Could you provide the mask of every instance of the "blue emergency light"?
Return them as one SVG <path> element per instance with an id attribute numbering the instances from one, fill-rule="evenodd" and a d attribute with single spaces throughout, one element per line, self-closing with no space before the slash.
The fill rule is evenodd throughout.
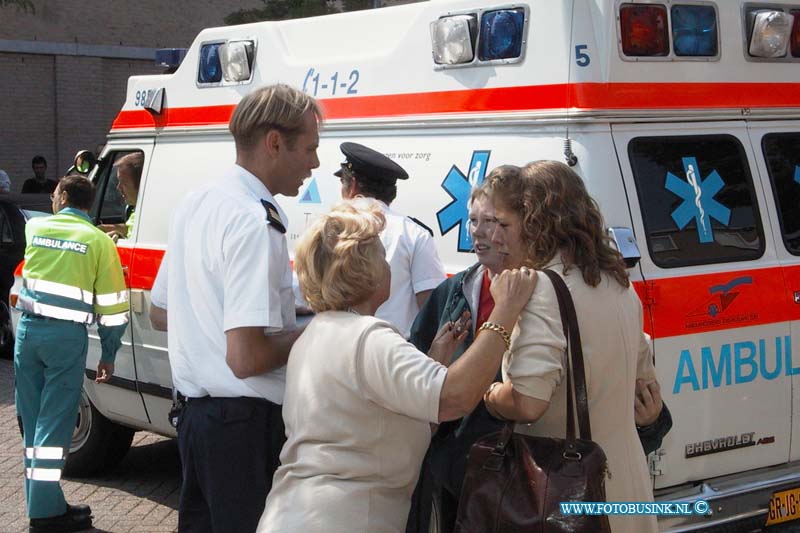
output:
<path id="1" fill-rule="evenodd" d="M 155 50 L 155 66 L 173 69 L 179 67 L 185 56 L 187 51 L 185 48 L 167 48 Z"/>
<path id="2" fill-rule="evenodd" d="M 210 43 L 202 45 L 200 52 L 198 79 L 198 83 L 213 83 L 220 82 L 222 78 L 222 70 L 219 53 L 219 47 L 224 43 Z"/>
<path id="3" fill-rule="evenodd" d="M 522 8 L 483 12 L 480 21 L 479 50 L 479 60 L 513 59 L 520 56 L 522 48 L 525 13 Z"/>
<path id="4" fill-rule="evenodd" d="M 716 56 L 718 52 L 717 19 L 714 7 L 709 5 L 672 5 L 671 10 L 671 18 L 673 49 L 676 56 Z"/>

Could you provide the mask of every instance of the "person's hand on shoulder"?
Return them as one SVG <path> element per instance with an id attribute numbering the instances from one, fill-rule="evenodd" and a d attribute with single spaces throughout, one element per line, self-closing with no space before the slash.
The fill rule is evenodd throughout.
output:
<path id="1" fill-rule="evenodd" d="M 508 321 L 512 327 L 522 310 L 530 299 L 537 283 L 538 275 L 535 270 L 523 266 L 519 269 L 506 270 L 492 278 L 491 282 L 490 291 L 495 303 L 495 311 L 503 311 L 502 318 Z"/>
<path id="2" fill-rule="evenodd" d="M 464 311 L 460 318 L 453 322 L 448 321 L 440 328 L 431 344 L 428 354 L 433 359 L 446 366 L 449 365 L 456 350 L 463 342 L 469 332 L 470 324 L 470 315 L 469 311 Z"/>

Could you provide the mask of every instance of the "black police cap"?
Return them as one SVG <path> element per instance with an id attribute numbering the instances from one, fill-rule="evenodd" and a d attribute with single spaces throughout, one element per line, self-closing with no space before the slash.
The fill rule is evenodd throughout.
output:
<path id="1" fill-rule="evenodd" d="M 404 180 L 409 177 L 406 171 L 399 165 L 384 155 L 374 150 L 360 144 L 351 142 L 345 142 L 340 145 L 340 149 L 347 159 L 341 164 L 342 168 L 333 174 L 340 178 L 345 167 L 362 179 L 392 182 L 399 179 Z"/>

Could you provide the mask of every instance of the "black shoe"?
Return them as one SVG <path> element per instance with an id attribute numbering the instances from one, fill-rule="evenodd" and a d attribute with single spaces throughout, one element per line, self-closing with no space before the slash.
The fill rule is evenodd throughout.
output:
<path id="1" fill-rule="evenodd" d="M 92 514 L 91 509 L 89 505 L 81 504 L 73 505 L 67 504 L 68 509 L 68 513 L 78 516 L 89 516 Z"/>
<path id="2" fill-rule="evenodd" d="M 92 528 L 92 520 L 90 514 L 80 513 L 84 509 L 89 510 L 88 506 L 83 505 L 77 506 L 68 506 L 67 510 L 64 514 L 52 517 L 42 518 L 30 519 L 29 533 L 65 533 L 76 532 L 86 530 Z"/>

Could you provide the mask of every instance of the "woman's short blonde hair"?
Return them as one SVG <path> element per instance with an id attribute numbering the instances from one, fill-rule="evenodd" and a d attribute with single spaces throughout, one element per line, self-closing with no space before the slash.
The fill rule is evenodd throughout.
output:
<path id="1" fill-rule="evenodd" d="M 374 292 L 379 283 L 382 272 L 380 265 L 386 254 L 378 236 L 385 226 L 385 217 L 376 202 L 360 199 L 356 202 L 346 202 L 337 206 L 328 214 L 317 220 L 301 237 L 295 249 L 295 266 L 301 290 L 313 311 L 345 310 L 366 301 Z"/>
<path id="2" fill-rule="evenodd" d="M 285 84 L 275 84 L 259 88 L 248 94 L 237 105 L 230 119 L 229 128 L 233 136 L 237 149 L 248 151 L 253 148 L 259 138 L 274 128 L 285 136 L 291 149 L 302 129 L 305 112 L 312 111 L 320 123 L 322 120 L 322 112 L 316 100 L 302 91 Z"/>

